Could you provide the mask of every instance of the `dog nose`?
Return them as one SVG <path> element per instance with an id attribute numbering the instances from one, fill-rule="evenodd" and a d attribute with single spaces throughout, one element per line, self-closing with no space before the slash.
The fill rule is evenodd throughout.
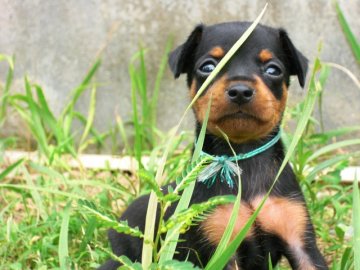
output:
<path id="1" fill-rule="evenodd" d="M 250 102 L 254 95 L 254 90 L 245 85 L 236 85 L 227 90 L 227 94 L 230 100 L 240 105 Z"/>

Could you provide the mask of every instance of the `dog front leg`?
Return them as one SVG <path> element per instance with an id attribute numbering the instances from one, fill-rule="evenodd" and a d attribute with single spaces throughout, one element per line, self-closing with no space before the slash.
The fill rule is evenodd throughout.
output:
<path id="1" fill-rule="evenodd" d="M 328 269 L 324 260 L 317 247 L 313 228 L 307 211 L 304 202 L 284 197 L 274 197 L 274 196 L 267 199 L 257 218 L 257 223 L 263 231 L 277 236 L 284 242 L 285 248 L 285 255 L 287 258 L 293 269 L 302 270 L 323 270 Z M 262 198 L 258 198 L 253 201 L 253 207 L 258 208 Z"/>

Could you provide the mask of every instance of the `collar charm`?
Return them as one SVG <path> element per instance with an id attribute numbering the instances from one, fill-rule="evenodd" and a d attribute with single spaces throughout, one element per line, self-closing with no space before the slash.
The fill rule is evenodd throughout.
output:
<path id="1" fill-rule="evenodd" d="M 235 176 L 240 176 L 242 172 L 242 168 L 237 168 L 238 166 L 236 163 L 237 161 L 247 159 L 259 154 L 265 151 L 271 147 L 280 140 L 281 134 L 280 130 L 277 135 L 271 140 L 267 143 L 258 148 L 247 153 L 242 153 L 235 156 L 229 157 L 225 155 L 221 156 L 213 156 L 208 154 L 204 152 L 201 152 L 201 156 L 211 157 L 212 162 L 198 175 L 198 181 L 204 183 L 209 188 L 213 185 L 219 176 L 221 183 L 226 182 L 231 190 L 234 186 L 234 180 L 233 180 Z M 239 171 L 240 175 L 237 175 Z"/>

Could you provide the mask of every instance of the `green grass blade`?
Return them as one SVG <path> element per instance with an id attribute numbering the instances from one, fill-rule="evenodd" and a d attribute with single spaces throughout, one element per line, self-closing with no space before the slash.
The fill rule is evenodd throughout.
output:
<path id="1" fill-rule="evenodd" d="M 199 159 L 203 146 L 204 141 L 206 133 L 206 129 L 210 112 L 212 101 L 212 96 L 211 96 L 205 116 L 200 132 L 198 137 L 196 143 L 194 151 L 192 158 L 192 162 L 194 162 Z"/>
<path id="2" fill-rule="evenodd" d="M 149 121 L 151 116 L 150 109 L 150 104 L 148 98 L 147 76 L 146 71 L 145 54 L 145 50 L 141 47 L 133 62 L 137 59 L 139 63 L 139 67 L 135 68 L 135 64 L 132 62 L 133 70 L 132 79 L 135 83 L 134 85 L 135 95 L 138 95 L 139 99 L 139 104 L 141 104 L 140 109 L 138 112 L 141 116 L 140 122 L 144 132 L 144 134 L 147 133 L 147 135 L 142 137 L 142 141 L 144 144 L 147 139 L 153 144 L 153 136 L 152 132 L 148 132 L 147 127 L 150 125 L 151 121 Z"/>
<path id="3" fill-rule="evenodd" d="M 47 100 L 46 99 L 43 90 L 39 85 L 34 85 L 37 96 L 40 109 L 41 107 L 41 112 L 47 115 L 47 123 L 50 122 L 56 121 L 54 116 L 50 109 L 49 109 Z"/>
<path id="4" fill-rule="evenodd" d="M 222 254 L 225 250 L 228 245 L 228 244 L 233 233 L 233 232 L 238 215 L 240 209 L 241 201 L 241 175 L 239 166 L 237 166 L 238 184 L 238 192 L 237 194 L 235 204 L 234 202 L 233 207 L 230 218 L 220 241 L 217 247 L 215 252 L 211 258 L 205 269 L 211 268 L 214 261 L 221 260 Z M 236 154 L 226 134 L 220 130 L 221 133 L 227 142 L 234 156 L 236 156 Z"/>
<path id="5" fill-rule="evenodd" d="M 348 127 L 343 127 L 334 129 L 329 131 L 325 131 L 321 133 L 322 138 L 323 137 L 326 137 L 327 139 L 328 140 L 334 137 L 345 135 L 353 132 L 360 131 L 360 126 L 352 126 Z"/>
<path id="6" fill-rule="evenodd" d="M 339 265 L 337 262 L 333 262 L 333 266 L 332 269 L 337 270 L 346 270 L 350 269 L 350 265 L 354 262 L 353 261 L 351 254 L 352 256 L 351 250 L 352 252 L 352 248 L 348 247 L 347 247 L 343 253 L 341 257 L 340 267 L 339 269 Z"/>
<path id="7" fill-rule="evenodd" d="M 10 56 L 4 54 L 0 54 L 0 62 L 3 61 L 7 61 L 9 66 L 13 71 L 14 69 L 14 57 L 10 57 Z"/>
<path id="8" fill-rule="evenodd" d="M 84 199 L 84 197 L 76 193 L 72 192 L 66 192 L 58 190 L 58 187 L 54 188 L 55 187 L 39 187 L 34 185 L 30 186 L 29 185 L 13 184 L 4 184 L 0 183 L 0 188 L 16 189 L 22 190 L 37 191 L 61 196 L 66 197 L 70 199 Z"/>
<path id="9" fill-rule="evenodd" d="M 85 140 L 88 136 L 93 125 L 94 120 L 95 116 L 96 104 L 96 94 L 97 90 L 96 86 L 93 86 L 91 93 L 90 100 L 88 115 L 85 128 L 82 135 L 81 140 L 80 138 L 79 148 L 78 152 L 82 152 L 86 146 L 84 143 Z"/>
<path id="10" fill-rule="evenodd" d="M 63 211 L 62 216 L 62 221 L 61 225 L 59 238 L 58 253 L 59 259 L 60 269 L 65 270 L 69 269 L 69 260 L 68 241 L 68 237 L 70 216 L 71 202 L 70 200 L 66 205 Z"/>
<path id="11" fill-rule="evenodd" d="M 101 146 L 104 146 L 104 138 L 106 137 L 106 133 L 100 133 L 92 126 L 91 125 L 89 132 L 96 142 L 98 144 Z M 87 123 L 87 118 L 83 115 L 80 113 L 76 111 L 75 110 L 73 116 L 77 118 L 85 127 Z"/>
<path id="12" fill-rule="evenodd" d="M 33 97 L 32 93 L 31 86 L 26 76 L 25 78 L 25 82 L 26 98 L 28 106 L 29 106 L 30 120 L 29 124 L 32 131 L 34 135 L 35 135 L 40 148 L 46 156 L 49 156 L 50 152 L 49 151 L 49 147 L 46 136 L 46 132 L 43 125 L 41 121 L 41 116 L 40 109 Z"/>
<path id="13" fill-rule="evenodd" d="M 72 97 L 70 101 L 65 107 L 61 114 L 60 119 L 59 121 L 66 131 L 70 131 L 70 129 L 73 118 L 74 107 L 78 100 L 82 94 L 89 86 L 89 84 L 91 80 L 99 68 L 101 64 L 101 60 L 97 59 L 86 75 L 84 79 L 80 85 L 75 88 L 72 92 Z"/>
<path id="14" fill-rule="evenodd" d="M 323 67 L 319 76 L 319 82 L 321 86 L 322 89 L 324 89 L 324 87 L 329 75 L 330 75 L 330 68 L 327 66 L 323 66 Z M 318 101 L 319 111 L 320 123 L 320 127 L 322 132 L 324 131 L 324 127 L 323 110 L 323 92 L 322 90 L 319 94 Z"/>
<path id="15" fill-rule="evenodd" d="M 360 46 L 347 21 L 337 1 L 335 3 L 335 7 L 339 22 L 352 50 L 353 53 L 359 65 L 360 63 Z"/>
<path id="16" fill-rule="evenodd" d="M 87 223 L 87 226 L 83 237 L 79 248 L 80 252 L 84 252 L 88 244 L 92 239 L 95 231 L 97 227 L 97 221 L 95 217 L 90 217 Z"/>
<path id="17" fill-rule="evenodd" d="M 169 244 L 168 246 L 163 248 L 163 252 L 160 257 L 159 262 L 161 263 L 172 260 L 176 247 L 179 236 L 179 231 L 176 231 L 176 227 L 168 231 L 164 242 Z M 194 153 L 192 159 L 192 163 L 199 159 L 200 155 L 203 145 L 206 132 L 206 129 L 211 107 L 212 98 L 211 96 L 208 106 L 204 120 L 201 128 L 200 133 L 195 146 Z M 175 215 L 188 207 L 195 185 L 195 181 L 190 183 L 188 187 L 184 189 L 184 190 L 176 208 L 174 214 Z"/>
<path id="18" fill-rule="evenodd" d="M 190 205 L 189 208 L 185 209 L 177 214 L 171 216 L 166 222 L 163 226 L 162 230 L 164 231 L 174 226 L 179 228 L 175 231 L 182 229 L 185 231 L 192 225 L 188 224 L 197 218 L 196 222 L 203 219 L 205 214 L 216 207 L 220 205 L 230 204 L 235 202 L 236 198 L 232 195 L 225 195 L 223 196 L 215 196 L 204 202 Z"/>
<path id="19" fill-rule="evenodd" d="M 14 57 L 11 57 L 3 55 L 0 54 L 0 62 L 3 59 L 7 60 L 9 67 L 6 81 L 3 93 L 1 94 L 0 105 L 0 125 L 4 122 L 6 114 L 6 111 L 8 100 L 10 88 L 11 85 L 13 80 L 14 66 Z"/>
<path id="20" fill-rule="evenodd" d="M 37 85 L 34 86 L 37 96 L 37 98 L 39 106 L 38 105 L 39 111 L 39 117 L 40 115 L 42 121 L 50 130 L 49 132 L 51 136 L 49 137 L 55 136 L 57 143 L 60 144 L 65 140 L 65 136 L 64 136 L 62 128 L 59 126 L 57 121 L 55 117 L 49 108 L 48 103 L 46 99 L 43 91 L 41 87 Z M 71 146 L 69 145 L 66 147 L 69 148 L 69 152 L 71 152 Z"/>
<path id="21" fill-rule="evenodd" d="M 337 155 L 334 157 L 326 160 L 316 165 L 312 170 L 306 177 L 306 181 L 309 182 L 313 181 L 318 173 L 322 171 L 327 168 L 329 168 L 337 164 L 342 161 L 347 160 L 352 157 L 354 157 L 354 153 L 349 153 L 351 154 Z"/>
<path id="22" fill-rule="evenodd" d="M 97 188 L 95 187 L 100 188 L 103 190 L 107 190 L 116 193 L 121 194 L 121 198 L 126 198 L 130 196 L 129 194 L 129 190 L 125 187 L 121 186 L 115 186 L 112 184 L 107 184 L 102 180 L 92 180 L 94 179 L 86 180 L 78 180 L 70 179 L 72 180 L 67 182 L 67 185 L 73 187 L 79 187 L 81 190 L 83 186 L 87 186 Z M 86 191 L 83 192 L 86 193 Z"/>
<path id="23" fill-rule="evenodd" d="M 295 150 L 295 149 L 298 144 L 310 118 L 314 108 L 315 103 L 319 93 L 322 89 L 321 90 L 321 85 L 316 83 L 316 77 L 315 79 L 316 74 L 320 71 L 322 67 L 319 58 L 316 58 L 314 62 L 313 68 L 308 89 L 308 93 L 306 98 L 304 102 L 303 109 L 301 116 L 299 120 L 292 140 L 288 148 L 283 162 L 280 168 L 276 178 L 278 177 L 286 165 L 286 164 L 290 159 Z"/>
<path id="24" fill-rule="evenodd" d="M 355 175 L 355 180 L 353 186 L 353 220 L 354 240 L 354 265 L 356 270 L 360 269 L 360 199 L 358 179 L 358 175 Z"/>
<path id="25" fill-rule="evenodd" d="M 165 71 L 167 67 L 168 57 L 168 53 L 170 52 L 172 45 L 172 40 L 170 37 L 167 41 L 165 48 L 165 51 L 161 59 L 161 60 L 156 77 L 156 78 L 152 95 L 151 102 L 151 110 L 152 116 L 151 118 L 152 122 L 151 126 L 156 128 L 157 118 L 157 109 L 156 111 L 158 100 L 158 96 L 160 89 L 160 85 L 162 81 Z"/>
<path id="26" fill-rule="evenodd" d="M 107 214 L 97 208 L 95 204 L 89 201 L 85 200 L 79 200 L 78 203 L 81 206 L 94 217 L 99 221 L 103 223 L 107 227 L 111 227 L 115 230 L 120 233 L 122 233 L 136 237 L 143 238 L 143 233 L 139 230 L 138 226 L 134 228 L 129 226 L 127 221 L 120 221 L 113 217 L 108 216 Z"/>
<path id="27" fill-rule="evenodd" d="M 35 187 L 37 186 L 34 182 L 29 173 L 27 169 L 24 166 L 23 170 L 27 186 L 31 187 L 30 192 L 32 197 L 40 216 L 41 216 L 42 219 L 45 220 L 49 217 L 48 216 L 45 209 L 44 203 L 42 197 L 39 192 Z"/>
<path id="28" fill-rule="evenodd" d="M 124 145 L 125 151 L 128 155 L 132 155 L 133 153 L 132 149 L 131 149 L 127 134 L 125 127 L 124 122 L 121 117 L 120 115 L 116 115 L 116 118 L 117 128 L 121 137 L 123 145 Z"/>
<path id="29" fill-rule="evenodd" d="M 63 123 L 65 121 L 64 118 L 69 115 L 73 115 L 72 114 L 74 110 L 74 107 L 77 101 L 85 90 L 87 89 L 89 85 L 81 85 L 77 87 L 71 92 L 73 92 L 70 101 L 69 102 L 65 107 L 61 114 L 60 119 Z"/>
<path id="30" fill-rule="evenodd" d="M 10 100 L 12 107 L 16 109 L 18 113 L 28 126 L 32 134 L 36 140 L 38 145 L 39 151 L 47 157 L 49 158 L 51 153 L 50 149 L 46 135 L 46 132 L 41 119 L 41 110 L 38 105 L 34 101 L 31 92 L 26 95 L 27 96 L 21 95 L 17 95 L 11 96 Z M 18 101 L 23 102 L 28 105 L 28 108 L 24 108 L 24 107 L 18 104 Z M 31 86 L 27 83 L 27 87 Z"/>
<path id="31" fill-rule="evenodd" d="M 153 254 L 153 248 L 154 236 L 156 217 L 157 207 L 158 201 L 155 192 L 151 192 L 147 211 L 146 216 L 146 220 L 144 234 L 144 239 L 142 253 L 142 265 L 144 269 L 148 269 L 152 262 Z"/>
<path id="32" fill-rule="evenodd" d="M 97 71 L 101 64 L 101 59 L 97 59 L 94 64 L 90 69 L 86 76 L 82 82 L 81 85 L 88 85 L 91 80 Z"/>
<path id="33" fill-rule="evenodd" d="M 21 100 L 18 98 L 13 96 L 11 99 L 12 100 L 11 103 L 12 107 L 16 109 L 16 110 L 24 121 L 28 124 L 29 127 L 32 131 L 33 126 L 31 117 L 23 107 L 18 104 L 17 104 L 15 100 Z M 34 134 L 33 132 L 34 137 L 36 134 L 36 130 Z M 37 137 L 36 138 L 37 140 Z"/>
<path id="34" fill-rule="evenodd" d="M 21 159 L 17 161 L 9 166 L 4 170 L 0 173 L 0 181 L 4 179 L 5 179 L 5 177 L 18 167 L 20 165 L 23 163 L 24 159 Z"/>
<path id="35" fill-rule="evenodd" d="M 71 132 L 72 122 L 74 118 L 76 112 L 72 111 L 71 112 L 65 115 L 60 117 L 58 123 L 59 121 L 59 125 L 62 127 L 65 137 L 67 137 L 71 136 Z M 85 117 L 84 118 L 85 120 Z"/>
<path id="36" fill-rule="evenodd" d="M 220 257 L 215 260 L 210 260 L 209 264 L 207 265 L 205 269 L 210 270 L 214 270 L 223 269 L 230 259 L 232 257 L 242 241 L 245 239 L 247 233 L 250 229 L 262 207 L 263 203 L 264 205 L 265 200 L 263 200 L 259 207 L 256 209 L 244 226 L 244 228 L 238 233 L 234 239 L 227 247 L 222 253 Z"/>
<path id="37" fill-rule="evenodd" d="M 327 145 L 314 152 L 307 160 L 307 162 L 309 162 L 317 158 L 322 155 L 326 154 L 335 150 L 337 150 L 344 147 L 353 146 L 360 144 L 360 139 L 349 139 L 351 140 L 346 140 Z"/>
<path id="38" fill-rule="evenodd" d="M 34 170 L 35 170 L 43 175 L 47 175 L 53 179 L 59 179 L 63 181 L 65 181 L 65 179 L 64 175 L 60 173 L 54 169 L 48 166 L 44 166 L 33 162 L 29 162 L 30 167 Z"/>
<path id="39" fill-rule="evenodd" d="M 49 155 L 48 161 L 51 165 L 57 155 L 61 156 L 60 155 L 64 152 L 64 149 L 67 149 L 68 153 L 70 153 L 75 159 L 77 155 L 72 145 L 73 140 L 72 137 L 67 137 L 67 138 L 63 140 L 54 147 L 51 148 L 50 157 Z"/>
<path id="40" fill-rule="evenodd" d="M 135 70 L 135 68 L 131 62 L 129 66 L 129 71 L 131 82 L 131 96 L 132 108 L 133 116 L 132 116 L 134 128 L 135 137 L 134 140 L 134 151 L 135 157 L 139 164 L 141 164 L 141 155 L 143 147 L 142 138 L 144 133 L 143 128 L 139 121 L 138 109 L 137 104 L 136 81 L 136 77 L 137 77 Z"/>
<path id="41" fill-rule="evenodd" d="M 152 262 L 153 252 L 154 233 L 155 229 L 156 216 L 158 201 L 156 194 L 152 191 L 150 195 L 146 216 L 145 229 L 144 235 L 145 235 L 143 244 L 142 255 L 142 265 L 144 269 L 148 269 L 148 268 Z M 173 140 L 178 129 L 179 125 L 170 132 L 170 137 L 168 142 L 164 153 L 159 163 L 155 179 L 158 185 L 161 186 L 163 179 L 163 174 L 166 162 L 167 157 L 171 148 Z"/>
<path id="42" fill-rule="evenodd" d="M 147 107 L 147 76 L 145 60 L 145 51 L 142 47 L 139 52 L 139 58 L 140 66 L 137 78 L 138 88 L 140 96 L 141 96 L 142 102 L 145 102 L 145 107 Z"/>
<path id="43" fill-rule="evenodd" d="M 270 253 L 269 252 L 268 261 L 268 266 L 269 270 L 273 270 L 273 267 Z"/>

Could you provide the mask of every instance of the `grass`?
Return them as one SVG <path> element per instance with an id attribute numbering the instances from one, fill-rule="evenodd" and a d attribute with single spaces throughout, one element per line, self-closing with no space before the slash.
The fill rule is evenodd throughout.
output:
<path id="1" fill-rule="evenodd" d="M 360 64 L 360 46 L 359 42 L 356 38 L 352 31 L 350 26 L 345 17 L 337 1 L 335 1 L 335 8 L 337 16 L 338 16 L 338 20 L 346 38 L 354 55 L 355 59 L 356 59 L 358 64 Z"/>
<path id="2" fill-rule="evenodd" d="M 156 82 L 152 88 L 147 83 L 146 50 L 141 49 L 129 66 L 129 73 L 132 84 L 132 96 L 133 114 L 130 123 L 126 123 L 118 116 L 116 126 L 107 133 L 99 134 L 93 126 L 96 101 L 96 83 L 94 76 L 100 67 L 100 60 L 96 61 L 83 80 L 73 91 L 68 103 L 61 114 L 56 117 L 49 106 L 41 86 L 33 84 L 25 77 L 25 94 L 11 94 L 11 84 L 15 65 L 13 57 L 0 55 L 0 64 L 8 65 L 8 71 L 3 88 L 0 84 L 0 127 L 5 123 L 8 110 L 14 111 L 23 119 L 31 134 L 39 154 L 39 160 L 22 159 L 10 164 L 3 161 L 3 150 L 15 148 L 14 143 L 21 138 L 0 138 L 0 205 L 4 206 L 0 210 L 0 269 L 94 269 L 111 255 L 105 231 L 110 227 L 146 240 L 143 264 L 135 263 L 125 257 L 117 258 L 130 269 L 193 269 L 191 263 L 172 261 L 176 240 L 188 227 L 202 219 L 216 205 L 238 201 L 240 196 L 217 197 L 203 204 L 187 206 L 197 174 L 201 171 L 206 160 L 199 158 L 206 122 L 196 144 L 195 154 L 190 156 L 194 138 L 187 132 L 177 132 L 180 123 L 168 133 L 159 132 L 156 123 L 156 107 L 167 55 L 171 42 L 169 41 L 160 64 Z M 360 268 L 359 239 L 360 202 L 358 185 L 345 185 L 340 182 L 340 171 L 359 160 L 360 153 L 352 148 L 360 143 L 359 139 L 343 139 L 359 132 L 360 127 L 356 126 L 323 131 L 322 119 L 316 120 L 312 113 L 316 101 L 321 108 L 322 96 L 326 94 L 326 80 L 333 67 L 316 58 L 313 64 L 313 70 L 306 99 L 296 107 L 288 109 L 284 117 L 284 130 L 290 122 L 296 122 L 297 130 L 293 133 L 285 132 L 283 138 L 288 148 L 286 159 L 290 160 L 306 197 L 319 242 L 331 269 L 349 270 Z M 108 168 L 101 170 L 84 170 L 81 165 L 76 169 L 68 167 L 68 155 L 76 157 L 94 144 L 100 147 L 108 136 L 120 137 L 124 143 L 124 154 L 132 156 L 139 162 L 139 169 L 134 172 L 112 170 Z M 155 212 L 149 212 L 147 220 L 149 224 L 145 233 L 131 227 L 125 222 L 117 223 L 116 218 L 138 195 L 152 192 L 152 205 L 160 204 L 160 216 L 172 202 L 181 200 L 183 206 L 166 222 L 161 223 L 157 232 L 153 228 Z M 238 234 L 233 242 L 229 243 L 229 237 L 234 223 L 230 222 L 216 253 L 205 269 L 220 269 L 241 242 L 256 216 L 256 211 L 245 228 Z M 85 91 L 92 91 L 87 115 L 82 115 L 75 110 L 75 105 Z M 175 178 L 178 185 L 166 195 L 161 192 L 160 186 Z M 124 127 L 129 124 L 133 127 L 134 144 L 130 143 L 129 130 Z M 83 123 L 83 129 L 73 130 L 73 123 L 76 119 Z M 287 269 L 287 265 L 283 264 L 273 269 Z M 144 156 L 149 158 L 148 165 L 143 163 Z M 165 232 L 168 237 L 160 238 Z"/>

